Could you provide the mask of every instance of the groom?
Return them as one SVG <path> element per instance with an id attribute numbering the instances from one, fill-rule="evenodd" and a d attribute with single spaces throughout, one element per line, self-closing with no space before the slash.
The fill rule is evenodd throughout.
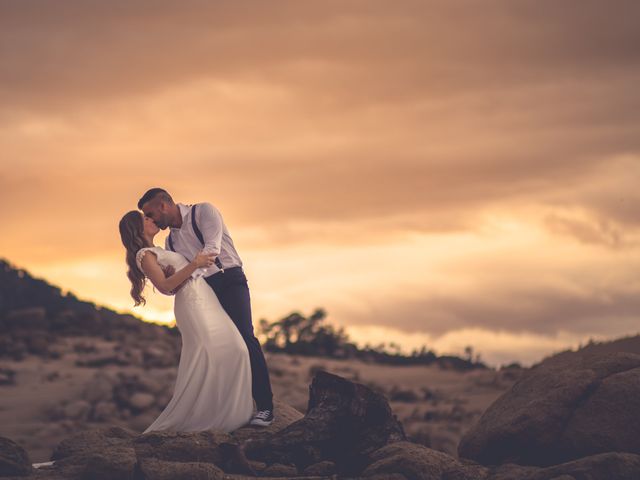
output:
<path id="1" fill-rule="evenodd" d="M 257 411 L 249 424 L 267 427 L 274 421 L 272 394 L 267 366 L 259 341 L 254 335 L 251 315 L 250 298 L 247 280 L 242 268 L 242 263 L 220 213 L 214 206 L 207 202 L 190 205 L 175 203 L 169 193 L 160 188 L 152 188 L 146 192 L 138 202 L 138 208 L 162 230 L 170 226 L 170 233 L 165 242 L 165 249 L 176 251 L 191 261 L 200 250 L 216 254 L 215 266 L 196 270 L 193 275 L 202 274 L 209 285 L 214 291 L 221 304 L 233 321 L 240 332 L 248 348 L 252 372 L 252 393 L 256 403 Z"/>

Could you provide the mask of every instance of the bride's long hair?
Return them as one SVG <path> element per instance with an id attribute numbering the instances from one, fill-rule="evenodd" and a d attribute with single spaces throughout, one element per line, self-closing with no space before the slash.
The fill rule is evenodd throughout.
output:
<path id="1" fill-rule="evenodd" d="M 133 210 L 126 213 L 119 222 L 119 229 L 122 242 L 126 250 L 126 262 L 129 268 L 126 274 L 132 285 L 130 293 L 135 302 L 134 306 L 142 305 L 146 304 L 146 299 L 141 295 L 146 283 L 146 278 L 144 274 L 137 266 L 136 257 L 137 252 L 142 248 L 152 246 L 147 244 L 143 234 L 144 230 L 143 218 L 141 212 Z"/>

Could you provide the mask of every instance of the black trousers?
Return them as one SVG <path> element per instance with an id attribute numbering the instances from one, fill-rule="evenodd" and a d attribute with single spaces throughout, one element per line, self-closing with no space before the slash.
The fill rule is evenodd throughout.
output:
<path id="1" fill-rule="evenodd" d="M 255 338 L 252 320 L 249 290 L 246 277 L 241 267 L 231 268 L 205 278 L 206 281 L 216 294 L 221 304 L 233 321 L 241 334 L 248 348 L 252 373 L 252 394 L 256 404 L 257 410 L 273 409 L 272 393 L 267 365 L 259 341 Z"/>

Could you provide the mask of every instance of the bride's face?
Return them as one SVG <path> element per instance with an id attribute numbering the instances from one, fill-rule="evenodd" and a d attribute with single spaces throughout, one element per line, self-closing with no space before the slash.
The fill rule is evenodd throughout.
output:
<path id="1" fill-rule="evenodd" d="M 144 234 L 149 237 L 152 238 L 158 233 L 160 229 L 159 228 L 154 222 L 151 218 L 143 214 L 141 214 L 143 218 L 143 222 Z"/>

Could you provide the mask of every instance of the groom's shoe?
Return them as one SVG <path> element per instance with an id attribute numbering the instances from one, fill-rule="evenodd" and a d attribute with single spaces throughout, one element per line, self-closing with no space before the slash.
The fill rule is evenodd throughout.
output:
<path id="1" fill-rule="evenodd" d="M 256 412 L 256 413 L 250 422 L 250 425 L 263 426 L 269 426 L 273 422 L 274 418 L 273 411 L 271 410 L 261 410 Z"/>

